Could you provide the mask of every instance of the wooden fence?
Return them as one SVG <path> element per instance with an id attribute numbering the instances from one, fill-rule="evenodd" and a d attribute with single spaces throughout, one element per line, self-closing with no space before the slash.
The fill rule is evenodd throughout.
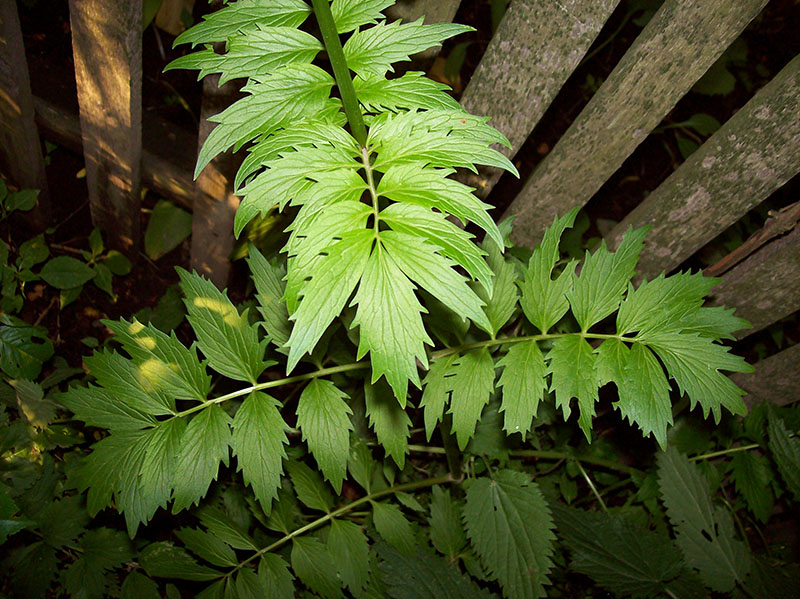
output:
<path id="1" fill-rule="evenodd" d="M 141 2 L 126 0 L 69 0 L 80 115 L 70 114 L 51 102 L 32 96 L 14 1 L 0 0 L 0 128 L 3 168 L 19 185 L 47 190 L 38 132 L 69 146 L 84 148 L 93 220 L 129 249 L 138 243 L 139 188 L 142 183 L 195 210 L 192 265 L 222 286 L 226 279 L 231 223 L 238 200 L 232 195 L 229 169 L 224 159 L 211 164 L 195 184 L 190 176 L 199 141 L 158 123 L 141 122 Z M 514 242 L 532 247 L 555 215 L 587 203 L 766 5 L 768 0 L 666 0 L 563 136 L 533 172 L 505 212 L 515 216 Z M 796 57 L 606 236 L 612 248 L 629 226 L 652 225 L 639 270 L 642 277 L 673 270 L 796 175 L 800 169 L 800 57 Z M 462 105 L 473 113 L 487 115 L 512 143 L 502 152 L 513 159 L 598 36 L 621 0 L 512 0 L 462 97 Z M 754 324 L 743 338 L 800 309 L 800 209 L 794 205 L 773 217 L 717 270 L 722 279 L 710 302 L 728 305 Z M 735 378 L 753 397 L 784 402 L 800 398 L 799 350 L 797 344 L 757 364 L 756 373 Z M 407 20 L 428 12 L 437 21 L 452 20 L 460 3 L 456 0 L 403 0 L 389 15 Z M 205 83 L 199 143 L 212 127 L 204 118 L 228 103 L 232 90 Z M 501 174 L 490 167 L 469 180 L 482 196 L 488 196 Z M 165 130 L 170 150 L 164 151 Z"/>

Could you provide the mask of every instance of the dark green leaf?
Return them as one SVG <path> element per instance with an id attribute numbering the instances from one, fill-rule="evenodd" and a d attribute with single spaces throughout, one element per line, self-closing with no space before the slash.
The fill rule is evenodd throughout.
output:
<path id="1" fill-rule="evenodd" d="M 221 572 L 198 564 L 186 551 L 168 542 L 159 542 L 148 545 L 141 553 L 138 561 L 150 577 L 175 578 L 183 580 L 204 581 L 214 580 L 222 576 Z"/>
<path id="2" fill-rule="evenodd" d="M 95 271 L 85 263 L 68 256 L 59 256 L 48 261 L 41 270 L 39 274 L 47 283 L 58 289 L 68 289 L 80 286 L 92 279 L 95 275 Z"/>
<path id="3" fill-rule="evenodd" d="M 163 200 L 159 200 L 153 209 L 144 234 L 144 248 L 147 255 L 153 260 L 158 260 L 178 246 L 192 234 L 192 215 L 188 212 L 170 202 Z"/>

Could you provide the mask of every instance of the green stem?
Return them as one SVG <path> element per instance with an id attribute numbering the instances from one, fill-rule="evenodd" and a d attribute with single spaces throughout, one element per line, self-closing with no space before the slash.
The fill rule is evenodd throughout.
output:
<path id="1" fill-rule="evenodd" d="M 711 459 L 727 455 L 733 453 L 755 449 L 760 447 L 761 444 L 755 443 L 753 444 L 745 445 L 732 448 L 699 455 L 689 458 L 690 461 L 698 461 Z"/>
<path id="2" fill-rule="evenodd" d="M 576 459 L 575 462 L 582 476 L 587 483 L 591 491 L 599 503 L 604 512 L 608 513 L 608 509 L 606 505 L 592 480 L 581 464 L 579 460 Z"/>
<path id="3" fill-rule="evenodd" d="M 353 135 L 362 147 L 366 147 L 367 134 L 359 103 L 357 99 L 350 72 L 345 59 L 341 43 L 333 18 L 328 0 L 312 0 L 313 10 L 320 28 L 324 45 L 328 54 L 342 101 L 343 106 Z"/>
<path id="4" fill-rule="evenodd" d="M 274 380 L 256 384 L 213 399 L 185 410 L 177 413 L 172 417 L 183 417 L 202 410 L 212 404 L 217 404 L 258 391 L 321 377 L 333 374 L 357 370 L 366 369 L 370 367 L 369 362 L 357 362 L 348 364 L 320 369 L 309 373 Z"/>
<path id="5" fill-rule="evenodd" d="M 278 548 L 294 538 L 319 527 L 335 518 L 343 515 L 361 505 L 388 495 L 432 486 L 438 484 L 453 483 L 461 481 L 448 475 L 431 478 L 420 481 L 415 481 L 394 486 L 387 489 L 366 495 L 303 526 L 287 534 L 280 539 L 255 553 L 241 562 L 232 570 L 225 575 L 230 576 L 250 562 Z"/>
<path id="6" fill-rule="evenodd" d="M 515 457 L 532 457 L 541 459 L 564 460 L 572 460 L 601 467 L 631 475 L 640 475 L 644 472 L 635 468 L 600 458 L 596 458 L 589 456 L 579 456 L 563 452 L 543 450 L 510 450 L 508 456 Z M 408 445 L 408 449 L 413 452 L 443 455 L 447 455 L 447 451 L 445 448 L 420 445 Z"/>

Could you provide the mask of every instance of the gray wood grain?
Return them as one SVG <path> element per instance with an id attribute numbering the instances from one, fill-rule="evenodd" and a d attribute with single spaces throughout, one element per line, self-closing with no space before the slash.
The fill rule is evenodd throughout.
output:
<path id="1" fill-rule="evenodd" d="M 800 361 L 800 344 L 796 344 L 776 354 L 758 362 L 754 365 L 755 369 L 753 373 L 736 373 L 730 377 L 737 385 L 747 392 L 744 401 L 749 407 L 760 401 L 776 405 L 786 405 L 800 400 L 800 369 L 798 365 Z"/>
<path id="2" fill-rule="evenodd" d="M 608 78 L 551 152 L 536 169 L 503 216 L 517 215 L 512 238 L 519 245 L 534 246 L 554 217 L 576 206 L 583 206 L 647 136 L 766 4 L 766 0 L 666 0 Z"/>
<path id="3" fill-rule="evenodd" d="M 637 270 L 641 276 L 651 277 L 663 270 L 670 271 L 779 188 L 800 171 L 800 56 L 798 56 L 697 150 L 609 234 L 609 247 L 617 247 L 623 234 L 630 227 L 651 226 Z"/>
<path id="4" fill-rule="evenodd" d="M 39 135 L 34 119 L 34 109 L 27 63 L 16 5 L 13 1 L 3 0 L 0 4 L 0 169 L 20 188 L 39 189 L 39 216 L 44 219 L 48 211 L 49 193 Z"/>
<path id="5" fill-rule="evenodd" d="M 508 138 L 512 148 L 497 146 L 498 150 L 510 158 L 515 156 L 574 69 L 576 68 L 620 0 L 565 0 L 561 2 L 534 0 L 515 0 L 509 7 L 461 99 L 462 106 L 471 113 L 491 117 L 490 123 Z M 498 180 L 503 171 L 492 167 L 479 168 L 479 175 L 464 174 L 464 182 L 476 188 L 479 196 L 486 197 Z"/>
<path id="6" fill-rule="evenodd" d="M 109 244 L 130 254 L 140 243 L 140 180 L 142 144 L 141 97 L 142 65 L 142 0 L 69 0 L 75 68 L 89 199 L 93 222 L 106 232 Z"/>
<path id="7" fill-rule="evenodd" d="M 776 239 L 761 248 L 724 275 L 721 283 L 712 289 L 709 305 L 723 305 L 736 310 L 736 315 L 749 321 L 752 325 L 752 329 L 741 331 L 737 336 L 741 338 L 758 331 L 800 309 L 800 226 L 796 226 L 794 230 L 782 237 Z"/>

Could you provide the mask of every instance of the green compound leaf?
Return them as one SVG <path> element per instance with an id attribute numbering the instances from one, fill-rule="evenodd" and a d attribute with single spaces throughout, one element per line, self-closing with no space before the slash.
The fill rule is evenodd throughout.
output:
<path id="1" fill-rule="evenodd" d="M 769 447 L 782 478 L 795 499 L 800 499 L 800 441 L 796 438 L 791 438 L 783 422 L 776 415 L 770 414 L 768 427 L 769 435 Z"/>
<path id="2" fill-rule="evenodd" d="M 144 325 L 135 319 L 130 323 L 123 319 L 118 322 L 110 321 L 102 321 L 110 329 L 137 366 L 139 372 L 155 390 L 182 399 L 192 399 L 203 402 L 209 392 L 210 380 L 193 349 L 187 349 L 177 338 L 174 333 L 170 337 L 151 325 Z"/>
<path id="3" fill-rule="evenodd" d="M 381 558 L 380 569 L 383 573 L 383 581 L 387 586 L 387 595 L 393 599 L 491 599 L 494 595 L 481 588 L 468 576 L 460 572 L 457 567 L 451 565 L 444 559 L 434 554 L 428 549 L 420 547 L 413 556 L 405 555 L 389 545 L 380 542 L 376 544 L 378 554 Z"/>
<path id="4" fill-rule="evenodd" d="M 462 509 L 462 503 L 452 498 L 448 490 L 437 485 L 432 488 L 429 523 L 430 527 L 429 531 L 432 545 L 452 563 L 467 543 L 465 532 L 460 516 Z"/>
<path id="5" fill-rule="evenodd" d="M 286 424 L 279 411 L 280 403 L 268 395 L 258 392 L 252 392 L 244 401 L 237 411 L 232 423 L 233 428 L 232 443 L 233 451 L 237 458 L 238 468 L 242 471 L 245 483 L 250 484 L 255 495 L 266 510 L 277 495 L 282 471 L 282 459 L 285 455 L 284 445 L 289 443 L 285 433 Z"/>
<path id="6" fill-rule="evenodd" d="M 434 345 L 424 329 L 421 316 L 423 309 L 414 292 L 414 287 L 395 259 L 396 254 L 378 244 L 369 259 L 353 301 L 358 307 L 352 326 L 359 326 L 360 338 L 357 359 L 361 358 L 369 352 L 372 369 L 372 383 L 376 383 L 381 376 L 385 376 L 401 406 L 404 406 L 409 382 L 420 388 L 416 359 L 427 367 L 427 359 L 424 344 Z"/>
<path id="7" fill-rule="evenodd" d="M 213 565 L 223 567 L 232 567 L 237 565 L 238 561 L 232 548 L 222 540 L 210 533 L 198 529 L 186 528 L 181 528 L 174 533 L 191 552 Z"/>
<path id="8" fill-rule="evenodd" d="M 517 599 L 545 596 L 544 585 L 549 583 L 548 574 L 552 565 L 550 557 L 553 550 L 553 522 L 550 511 L 538 487 L 527 474 L 509 470 L 503 470 L 496 473 L 494 479 L 482 478 L 475 480 L 467 490 L 463 517 L 469 539 L 486 569 L 500 584 L 506 597 Z"/>
<path id="9" fill-rule="evenodd" d="M 579 415 L 578 423 L 588 440 L 591 438 L 592 419 L 595 414 L 594 405 L 597 400 L 599 383 L 595 367 L 596 356 L 587 340 L 575 334 L 556 339 L 547 355 L 549 362 L 548 371 L 552 373 L 551 390 L 555 392 L 556 407 L 561 408 L 566 421 L 571 412 L 570 402 L 573 397 L 578 399 Z"/>
<path id="10" fill-rule="evenodd" d="M 308 444 L 309 450 L 314 456 L 321 471 L 334 488 L 337 494 L 341 493 L 342 482 L 346 475 L 347 460 L 349 453 L 349 433 L 353 428 L 349 418 L 352 411 L 345 400 L 348 396 L 337 388 L 332 382 L 321 379 L 314 379 L 304 389 L 298 402 L 297 413 L 297 426 L 301 430 L 303 440 Z"/>
<path id="11" fill-rule="evenodd" d="M 364 77 L 371 75 L 383 76 L 388 71 L 393 70 L 391 65 L 395 62 L 409 60 L 410 56 L 433 47 L 438 47 L 443 40 L 474 29 L 467 26 L 455 24 L 444 24 L 422 25 L 424 20 L 420 19 L 412 23 L 402 24 L 398 21 L 388 24 L 382 22 L 370 28 L 356 31 L 342 47 L 348 67 L 359 76 Z"/>
<path id="12" fill-rule="evenodd" d="M 520 285 L 522 293 L 520 303 L 526 316 L 531 323 L 545 333 L 565 315 L 570 307 L 566 295 L 572 288 L 574 272 L 577 262 L 570 262 L 554 281 L 552 275 L 559 257 L 559 241 L 565 229 L 573 225 L 578 209 L 574 209 L 557 220 L 546 230 L 541 243 L 533 252 L 529 260 L 524 282 Z"/>
<path id="13" fill-rule="evenodd" d="M 648 228 L 641 228 L 634 230 L 630 229 L 625 235 L 620 247 L 613 253 L 609 252 L 604 243 L 591 255 L 587 252 L 580 275 L 575 277 L 572 290 L 567 294 L 574 316 L 584 332 L 593 325 L 615 311 L 619 306 L 623 295 L 634 273 L 634 269 Z"/>
<path id="14" fill-rule="evenodd" d="M 355 523 L 343 520 L 334 519 L 331 524 L 327 542 L 328 551 L 336 564 L 339 575 L 345 585 L 357 597 L 366 584 L 368 579 L 370 570 L 369 557 L 369 547 L 366 536 L 360 527 Z"/>
<path id="15" fill-rule="evenodd" d="M 359 231 L 344 235 L 342 239 L 329 248 L 325 261 L 320 263 L 316 273 L 303 288 L 304 298 L 300 305 L 290 318 L 295 322 L 287 344 L 290 348 L 287 369 L 288 373 L 292 370 L 303 355 L 311 352 L 319 339 L 336 316 L 340 313 L 364 271 L 368 261 L 374 238 L 372 231 Z"/>
<path id="16" fill-rule="evenodd" d="M 490 354 L 485 347 L 466 353 L 451 366 L 452 375 L 448 380 L 452 395 L 448 413 L 452 414 L 452 431 L 456 436 L 459 447 L 462 452 L 474 434 L 476 425 L 485 406 L 489 401 L 494 390 L 494 364 Z"/>
<path id="17" fill-rule="evenodd" d="M 377 20 L 383 18 L 382 11 L 389 6 L 394 5 L 394 0 L 363 0 L 359 2 L 353 2 L 349 0 L 333 0 L 331 7 L 331 12 L 339 34 L 347 33 L 364 25 L 375 24 Z"/>
<path id="18" fill-rule="evenodd" d="M 177 269 L 181 279 L 181 287 L 186 297 L 184 301 L 188 312 L 188 319 L 197 335 L 197 345 L 206 357 L 210 366 L 219 373 L 236 380 L 244 381 L 255 384 L 259 376 L 269 364 L 264 359 L 266 341 L 259 341 L 257 327 L 249 324 L 246 312 L 240 315 L 226 295 L 220 291 L 209 281 L 196 274 L 191 274 L 182 269 Z"/>
<path id="19" fill-rule="evenodd" d="M 445 91 L 451 88 L 447 85 L 430 79 L 421 72 L 409 72 L 398 78 L 389 80 L 378 76 L 356 77 L 353 83 L 359 101 L 366 111 L 375 112 L 386 110 L 394 111 L 420 109 L 437 110 L 435 109 L 458 110 L 461 106 L 449 95 Z"/>
<path id="20" fill-rule="evenodd" d="M 365 380 L 365 399 L 366 411 L 371 426 L 375 432 L 378 440 L 385 450 L 387 455 L 392 457 L 399 468 L 403 468 L 408 447 L 408 438 L 410 434 L 411 421 L 406 412 L 398 403 L 386 381 L 379 381 L 374 385 Z"/>
<path id="21" fill-rule="evenodd" d="M 297 462 L 291 461 L 287 463 L 287 471 L 290 477 L 295 491 L 299 500 L 309 508 L 325 512 L 330 512 L 333 506 L 334 500 L 329 490 L 318 473 L 302 462 Z"/>
<path id="22" fill-rule="evenodd" d="M 200 565 L 183 549 L 175 546 L 169 542 L 159 542 L 149 545 L 140 553 L 139 562 L 149 576 L 154 577 L 198 581 L 209 581 L 222 577 L 223 573 L 211 568 Z"/>
<path id="23" fill-rule="evenodd" d="M 702 407 L 705 418 L 711 410 L 718 424 L 721 417 L 721 405 L 737 416 L 746 414 L 746 408 L 742 399 L 744 392 L 719 370 L 727 370 L 733 372 L 752 372 L 752 367 L 742 358 L 729 353 L 729 348 L 715 343 L 711 338 L 698 336 L 697 334 L 665 333 L 651 336 L 646 343 L 660 359 L 671 377 L 676 381 L 681 392 L 689 397 L 692 409 L 698 402 Z"/>
<path id="24" fill-rule="evenodd" d="M 258 571 L 258 575 L 264 589 L 261 597 L 268 597 L 278 599 L 292 599 L 296 596 L 293 582 L 294 578 L 289 570 L 288 564 L 283 559 L 277 555 L 270 553 L 262 556 Z"/>
<path id="25" fill-rule="evenodd" d="M 288 341 L 291 329 L 288 319 L 288 312 L 282 299 L 285 285 L 282 280 L 286 273 L 284 269 L 271 265 L 255 247 L 251 246 L 249 251 L 248 262 L 256 289 L 256 298 L 259 303 L 258 309 L 263 319 L 261 323 L 272 341 L 276 346 L 281 347 Z"/>
<path id="26" fill-rule="evenodd" d="M 405 555 L 413 555 L 416 549 L 416 543 L 410 523 L 405 517 L 399 507 L 390 503 L 372 501 L 373 515 L 373 521 L 378 534 L 387 542 Z"/>
<path id="27" fill-rule="evenodd" d="M 434 360 L 428 373 L 423 381 L 424 389 L 419 408 L 424 408 L 424 414 L 426 435 L 429 442 L 437 424 L 442 418 L 446 406 L 450 399 L 451 387 L 447 377 L 452 375 L 451 366 L 455 360 L 459 358 L 457 353 Z"/>
<path id="28" fill-rule="evenodd" d="M 292 568 L 299 579 L 310 589 L 326 599 L 337 599 L 343 596 L 341 585 L 337 577 L 337 570 L 336 565 L 327 548 L 318 539 L 311 537 L 294 537 L 291 554 Z"/>
<path id="29" fill-rule="evenodd" d="M 513 344 L 506 355 L 496 365 L 504 368 L 497 385 L 503 389 L 500 411 L 504 413 L 504 429 L 508 435 L 519 432 L 524 439 L 531 426 L 533 417 L 535 418 L 546 387 L 545 377 L 547 373 L 547 368 L 541 351 L 537 343 L 532 340 Z"/>
<path id="30" fill-rule="evenodd" d="M 210 405 L 197 414 L 189 423 L 181 440 L 175 471 L 173 512 L 176 513 L 198 502 L 206 493 L 211 482 L 217 478 L 220 461 L 227 466 L 229 457 L 229 447 L 231 443 L 230 418 L 219 405 Z"/>
<path id="31" fill-rule="evenodd" d="M 179 35 L 175 40 L 174 45 L 190 43 L 194 46 L 200 43 L 224 42 L 238 33 L 260 27 L 280 26 L 297 27 L 303 23 L 312 11 L 304 0 L 247 0 L 228 4 L 227 7 L 203 17 L 203 21 Z"/>
<path id="32" fill-rule="evenodd" d="M 722 508 L 713 508 L 708 484 L 696 467 L 674 449 L 670 448 L 658 456 L 659 486 L 667 514 L 676 532 L 677 542 L 688 564 L 698 570 L 703 583 L 718 592 L 728 592 L 746 576 L 750 567 L 751 557 L 746 545 L 734 538 L 733 522 L 730 513 Z"/>
<path id="33" fill-rule="evenodd" d="M 594 513 L 560 506 L 556 506 L 553 511 L 559 535 L 572 554 L 571 568 L 589 576 L 602 587 L 615 595 L 645 599 L 665 594 L 667 583 L 680 574 L 683 566 L 681 552 L 666 535 L 658 534 L 631 523 L 620 517 L 598 512 Z"/>

